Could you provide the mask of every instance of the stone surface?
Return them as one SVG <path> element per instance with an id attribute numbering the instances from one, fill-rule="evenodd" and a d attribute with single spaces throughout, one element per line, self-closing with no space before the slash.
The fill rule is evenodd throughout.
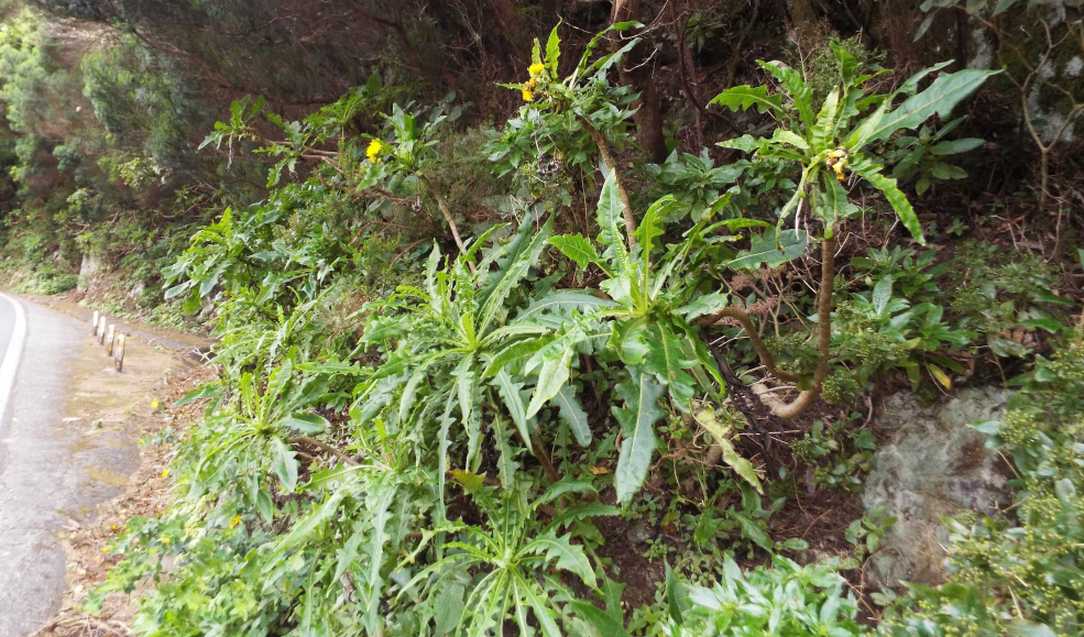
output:
<path id="1" fill-rule="evenodd" d="M 146 288 L 145 284 L 141 281 L 135 284 L 130 290 L 127 295 L 129 299 L 138 300 L 143 294 Z"/>
<path id="2" fill-rule="evenodd" d="M 78 277 L 77 290 L 84 291 L 88 288 L 91 278 L 102 269 L 102 260 L 98 255 L 90 253 L 83 253 Z"/>
<path id="3" fill-rule="evenodd" d="M 985 437 L 969 425 L 999 418 L 1010 393 L 1000 388 L 964 389 L 946 403 L 926 406 L 910 393 L 903 392 L 888 398 L 878 422 L 878 429 L 892 433 L 890 441 L 882 444 L 875 457 L 874 467 L 867 479 L 862 501 L 867 512 L 882 509 L 897 520 L 882 541 L 881 548 L 872 558 L 867 572 L 874 584 L 883 587 L 897 586 L 902 581 L 934 584 L 943 580 L 947 531 L 941 521 L 944 517 L 969 509 L 990 514 L 1010 502 L 1004 463 L 995 453 L 985 447 Z"/>

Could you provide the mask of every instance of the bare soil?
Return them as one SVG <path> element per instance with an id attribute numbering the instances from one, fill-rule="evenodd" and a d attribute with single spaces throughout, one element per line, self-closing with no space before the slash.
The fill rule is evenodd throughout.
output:
<path id="1" fill-rule="evenodd" d="M 151 516 L 161 511 L 168 499 L 171 483 L 166 470 L 175 449 L 167 440 L 176 440 L 199 415 L 200 405 L 173 406 L 180 397 L 214 376 L 214 370 L 191 357 L 190 350 L 208 345 L 205 339 L 167 332 L 139 324 L 131 324 L 123 374 L 114 372 L 102 348 L 90 338 L 72 373 L 71 397 L 66 413 L 72 414 L 83 433 L 76 445 L 128 444 L 138 447 L 138 460 L 130 466 L 113 465 L 88 468 L 90 480 L 121 494 L 71 519 L 61 538 L 67 556 L 67 592 L 59 613 L 32 637 L 128 636 L 127 624 L 133 615 L 135 596 L 110 595 L 98 616 L 90 616 L 81 610 L 87 595 L 102 583 L 118 557 L 109 555 L 106 549 L 133 516 Z M 34 301 L 82 319 L 89 317 L 91 310 L 57 297 L 33 297 Z"/>

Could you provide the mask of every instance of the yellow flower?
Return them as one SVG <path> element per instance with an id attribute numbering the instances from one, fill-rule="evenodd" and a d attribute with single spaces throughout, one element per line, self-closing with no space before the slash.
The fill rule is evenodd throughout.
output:
<path id="1" fill-rule="evenodd" d="M 371 163 L 376 163 L 386 147 L 379 139 L 374 138 L 367 147 L 366 156 Z"/>
<path id="2" fill-rule="evenodd" d="M 541 63 L 534 63 L 529 66 L 528 70 L 529 74 L 532 79 L 537 78 L 543 75 L 545 71 L 545 65 Z"/>
<path id="3" fill-rule="evenodd" d="M 533 102 L 535 98 L 533 91 L 529 88 L 525 87 L 521 91 L 521 95 L 524 102 Z"/>
<path id="4" fill-rule="evenodd" d="M 168 468 L 164 468 L 161 473 L 160 476 L 162 478 L 168 478 L 170 474 L 170 472 Z"/>
<path id="5" fill-rule="evenodd" d="M 241 520 L 241 515 L 234 515 L 229 522 L 229 526 L 231 529 L 236 527 L 240 524 Z"/>
<path id="6" fill-rule="evenodd" d="M 846 151 L 842 149 L 837 149 L 830 152 L 827 156 L 825 161 L 828 166 L 832 168 L 838 181 L 842 183 L 845 179 L 844 170 L 848 163 L 848 156 Z"/>
<path id="7" fill-rule="evenodd" d="M 157 399 L 153 399 L 150 404 L 152 411 L 157 411 L 160 407 L 160 401 Z"/>

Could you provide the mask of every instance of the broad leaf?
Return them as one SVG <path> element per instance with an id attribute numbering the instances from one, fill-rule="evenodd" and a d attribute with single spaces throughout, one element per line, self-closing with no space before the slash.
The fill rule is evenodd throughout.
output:
<path id="1" fill-rule="evenodd" d="M 615 274 L 630 274 L 629 256 L 622 229 L 624 225 L 623 205 L 618 193 L 615 170 L 611 167 L 605 179 L 596 211 L 598 225 L 600 230 L 599 241 L 605 248 L 604 254 L 614 266 L 616 270 Z"/>
<path id="2" fill-rule="evenodd" d="M 298 476 L 298 464 L 294 452 L 288 445 L 278 438 L 274 438 L 271 442 L 272 460 L 272 470 L 278 477 L 285 493 L 293 493 L 296 487 Z"/>
<path id="3" fill-rule="evenodd" d="M 581 269 L 585 269 L 588 265 L 599 261 L 599 256 L 593 242 L 589 239 L 579 234 L 568 234 L 564 235 L 557 235 L 549 238 L 549 243 L 565 256 L 576 263 Z"/>
<path id="4" fill-rule="evenodd" d="M 537 538 L 529 544 L 526 550 L 543 552 L 546 560 L 554 563 L 555 567 L 575 574 L 586 584 L 593 588 L 596 584 L 594 570 L 581 546 L 570 544 L 570 534 L 562 536 L 550 536 Z"/>
<path id="5" fill-rule="evenodd" d="M 584 448 L 591 443 L 592 433 L 588 421 L 588 417 L 579 400 L 572 385 L 564 384 L 554 398 L 558 406 L 561 419 L 568 425 L 579 445 Z"/>
<path id="6" fill-rule="evenodd" d="M 548 220 L 539 231 L 534 232 L 525 240 L 521 234 L 532 230 L 526 221 L 516 242 L 514 251 L 508 255 L 506 262 L 501 265 L 501 272 L 495 284 L 485 294 L 480 315 L 481 321 L 478 330 L 480 334 L 484 334 L 505 309 L 505 303 L 509 294 L 518 286 L 538 259 L 545 245 L 553 223 Z"/>
<path id="7" fill-rule="evenodd" d="M 623 439 L 615 472 L 615 485 L 618 501 L 625 504 L 639 490 L 646 478 L 656 445 L 654 425 L 664 414 L 657 403 L 664 389 L 647 374 L 631 371 L 631 378 L 619 384 L 616 390 L 625 402 L 623 407 L 613 407 L 614 414 L 622 428 Z"/>
<path id="8" fill-rule="evenodd" d="M 906 196 L 899 188 L 896 180 L 881 173 L 882 168 L 871 161 L 864 158 L 853 163 L 850 167 L 852 171 L 860 176 L 883 193 L 904 226 L 920 244 L 925 245 L 925 239 L 918 217 Z"/>
<path id="9" fill-rule="evenodd" d="M 532 446 L 525 407 L 520 392 L 523 384 L 513 382 L 512 378 L 506 370 L 503 369 L 496 373 L 493 382 L 497 387 L 500 395 L 521 437 L 528 448 Z"/>
<path id="10" fill-rule="evenodd" d="M 329 423 L 326 418 L 317 414 L 297 414 L 283 419 L 280 423 L 284 426 L 304 434 L 322 433 L 328 429 Z"/>
<path id="11" fill-rule="evenodd" d="M 726 263 L 727 267 L 738 269 L 754 269 L 764 265 L 768 267 L 775 267 L 799 257 L 805 253 L 808 243 L 808 236 L 801 230 L 788 229 L 780 232 L 773 228 L 766 232 L 752 237 L 750 248 L 738 254 L 738 256 Z"/>
<path id="12" fill-rule="evenodd" d="M 865 143 L 884 140 L 898 130 L 916 128 L 932 115 L 937 115 L 945 119 L 957 104 L 972 93 L 990 77 L 1001 72 L 977 69 L 966 69 L 940 76 L 934 80 L 927 89 L 910 97 L 892 111 L 883 115 L 877 125 L 871 128 L 863 135 Z M 858 150 L 861 145 L 855 145 L 853 149 Z"/>
<path id="13" fill-rule="evenodd" d="M 769 112 L 778 113 L 782 111 L 782 102 L 779 96 L 770 94 L 766 86 L 739 85 L 728 89 L 718 94 L 710 103 L 726 108 L 732 111 L 745 111 L 754 107 L 758 112 L 763 113 Z"/>
<path id="14" fill-rule="evenodd" d="M 555 396 L 565 384 L 570 376 L 571 362 L 574 350 L 571 344 L 561 343 L 562 347 L 547 351 L 538 373 L 538 380 L 526 414 L 528 418 L 532 417 L 550 400 Z"/>

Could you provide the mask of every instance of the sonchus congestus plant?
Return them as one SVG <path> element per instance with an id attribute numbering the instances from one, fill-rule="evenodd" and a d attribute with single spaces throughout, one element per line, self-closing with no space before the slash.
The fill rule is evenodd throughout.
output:
<path id="1" fill-rule="evenodd" d="M 778 212 L 780 228 L 792 218 L 796 229 L 811 219 L 819 222 L 821 234 L 821 277 L 817 303 L 817 330 L 818 362 L 812 379 L 803 381 L 804 391 L 790 404 L 769 403 L 778 416 L 794 417 L 814 401 L 827 374 L 831 334 L 832 289 L 836 229 L 860 209 L 850 201 L 850 195 L 862 182 L 881 192 L 903 225 L 919 243 L 925 243 L 920 221 L 896 179 L 885 174 L 891 168 L 878 152 L 878 147 L 899 132 L 915 130 L 931 117 L 947 118 L 957 104 L 998 71 L 967 69 L 939 76 L 923 90 L 918 90 L 923 80 L 952 62 L 945 62 L 918 72 L 890 93 L 868 93 L 869 82 L 886 70 L 867 72 L 853 55 L 843 47 L 833 44 L 831 48 L 837 63 L 838 77 L 834 87 L 819 104 L 815 104 L 813 87 L 800 72 L 779 61 L 757 62 L 777 83 L 776 91 L 764 86 L 737 86 L 720 93 L 711 103 L 733 110 L 755 109 L 774 118 L 778 124 L 771 136 L 759 138 L 747 135 L 719 143 L 724 147 L 752 153 L 755 160 L 793 163 L 801 174 L 793 194 Z M 799 380 L 777 368 L 771 355 L 757 337 L 747 312 L 732 306 L 714 315 L 716 319 L 729 318 L 741 321 L 768 370 L 783 380 Z"/>
<path id="2" fill-rule="evenodd" d="M 628 137 L 627 123 L 634 113 L 632 104 L 637 95 L 627 87 L 611 84 L 608 78 L 610 72 L 640 40 L 632 38 L 615 51 L 595 57 L 598 47 L 608 35 L 640 26 L 637 22 L 618 22 L 593 37 L 586 47 L 574 70 L 562 79 L 559 74 L 561 44 L 557 26 L 551 31 L 544 50 L 539 41 L 535 40 L 526 81 L 501 85 L 519 92 L 526 104 L 517 117 L 510 120 L 499 140 L 493 144 L 491 161 L 511 165 L 503 171 L 508 172 L 526 158 L 552 155 L 570 166 L 593 172 L 596 152 L 608 170 L 617 167 L 610 148 L 611 143 L 623 143 Z M 619 178 L 617 182 L 624 209 L 625 230 L 630 234 L 636 229 L 627 193 Z"/>
<path id="3" fill-rule="evenodd" d="M 581 267 L 596 266 L 605 276 L 599 287 L 607 296 L 606 302 L 583 312 L 590 326 L 580 334 L 602 336 L 595 348 L 598 357 L 613 359 L 627 370 L 627 377 L 616 386 L 617 403 L 612 411 L 621 429 L 621 442 L 615 474 L 615 487 L 619 502 L 627 501 L 643 486 L 657 445 L 655 425 L 665 414 L 661 400 L 667 396 L 670 405 L 684 414 L 694 415 L 694 396 L 719 401 L 723 380 L 699 333 L 696 320 L 717 311 L 727 303 L 723 294 L 700 294 L 697 277 L 685 270 L 691 249 L 703 232 L 703 223 L 692 228 L 681 243 L 663 245 L 660 241 L 667 209 L 675 204 L 674 197 L 667 195 L 652 204 L 629 236 L 624 233 L 616 174 L 612 169 L 608 174 L 597 209 L 598 237 L 596 242 L 576 234 L 551 237 L 550 243 Z M 750 464 L 734 452 L 726 433 L 721 427 L 706 427 L 724 450 L 723 460 L 758 490 L 762 487 Z"/>

